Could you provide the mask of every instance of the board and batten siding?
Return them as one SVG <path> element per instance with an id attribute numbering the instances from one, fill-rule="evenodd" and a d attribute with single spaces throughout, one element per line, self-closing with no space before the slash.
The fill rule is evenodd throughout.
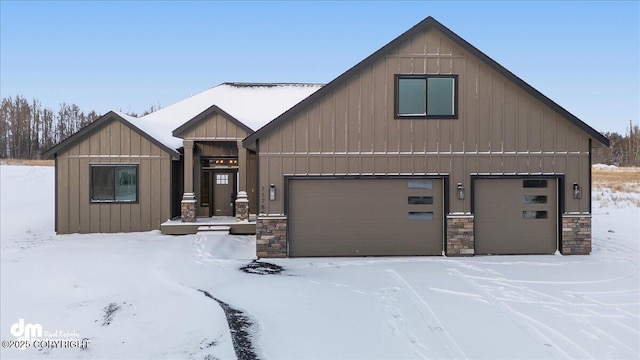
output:
<path id="1" fill-rule="evenodd" d="M 284 175 L 390 175 L 449 174 L 452 187 L 449 196 L 450 212 L 471 212 L 471 193 L 463 200 L 455 198 L 454 185 L 460 182 L 470 191 L 472 174 L 565 174 L 565 204 L 567 212 L 589 212 L 589 135 L 437 31 L 429 27 L 333 89 L 259 140 L 260 192 L 268 194 L 268 184 L 275 184 L 280 193 L 274 202 L 260 198 L 260 213 L 279 214 L 284 213 L 283 192 Z M 394 74 L 458 74 L 458 119 L 451 120 L 419 119 L 394 119 Z M 582 185 L 585 196 L 581 199 L 573 199 L 570 188 L 574 182 Z"/>
<path id="2" fill-rule="evenodd" d="M 73 233 L 103 233 L 146 231 L 159 229 L 161 223 L 170 218 L 171 204 L 171 159 L 169 154 L 121 122 L 114 120 L 105 124 L 99 129 L 66 150 L 58 154 L 56 159 L 57 173 L 57 230 L 58 234 Z M 91 164 L 138 164 L 138 203 L 90 203 L 90 168 Z"/>
<path id="3" fill-rule="evenodd" d="M 249 135 L 246 131 L 230 121 L 220 114 L 214 113 L 207 118 L 200 121 L 195 125 L 186 130 L 181 136 L 183 139 L 194 140 L 241 140 Z"/>

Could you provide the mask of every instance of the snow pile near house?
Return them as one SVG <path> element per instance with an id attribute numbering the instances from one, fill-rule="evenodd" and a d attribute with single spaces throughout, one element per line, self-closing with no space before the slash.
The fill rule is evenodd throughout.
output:
<path id="1" fill-rule="evenodd" d="M 170 148 L 176 149 L 182 146 L 182 140 L 172 136 L 172 131 L 214 105 L 220 108 L 255 131 L 280 115 L 322 87 L 322 84 L 288 83 L 256 84 L 251 83 L 224 83 L 140 118 L 134 119 L 132 123 Z"/>
<path id="2" fill-rule="evenodd" d="M 255 238 L 214 234 L 173 237 L 153 232 L 125 234 L 54 235 L 52 207 L 42 205 L 53 204 L 53 167 L 0 166 L 2 235 L 1 250 L 0 333 L 3 341 L 14 340 L 9 328 L 23 318 L 29 324 L 41 324 L 45 331 L 66 331 L 90 341 L 87 349 L 1 349 L 0 358 L 20 359 L 47 358 L 104 359 L 227 359 L 236 357 L 226 316 L 217 302 L 205 296 L 202 290 L 245 314 L 255 324 L 248 333 L 258 357 L 266 359 L 295 359 L 318 358 L 344 359 L 479 358 L 593 358 L 634 359 L 640 357 L 640 238 L 640 207 L 619 206 L 594 200 L 592 256 L 481 256 L 468 258 L 410 257 L 265 259 L 254 263 Z"/>
<path id="3" fill-rule="evenodd" d="M 600 164 L 595 164 L 591 167 L 595 170 L 604 170 L 615 171 L 621 169 L 614 165 Z"/>

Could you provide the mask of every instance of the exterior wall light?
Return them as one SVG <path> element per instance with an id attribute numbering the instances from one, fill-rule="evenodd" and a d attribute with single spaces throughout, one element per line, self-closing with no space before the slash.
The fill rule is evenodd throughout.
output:
<path id="1" fill-rule="evenodd" d="M 269 189 L 269 200 L 273 201 L 276 200 L 276 188 L 275 184 L 270 184 Z"/>
<path id="2" fill-rule="evenodd" d="M 457 186 L 457 198 L 460 200 L 464 200 L 465 196 L 465 189 L 462 183 L 458 183 Z"/>
<path id="3" fill-rule="evenodd" d="M 576 199 L 580 199 L 582 198 L 581 187 L 577 183 L 573 183 L 573 198 Z"/>

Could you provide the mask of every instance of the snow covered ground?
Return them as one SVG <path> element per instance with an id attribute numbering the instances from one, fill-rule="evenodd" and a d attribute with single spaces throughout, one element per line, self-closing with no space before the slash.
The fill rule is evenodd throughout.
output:
<path id="1" fill-rule="evenodd" d="M 53 228 L 53 167 L 0 166 L 1 307 L 0 334 L 2 342 L 1 359 L 63 358 L 124 359 L 229 359 L 236 358 L 224 311 L 200 289 L 244 312 L 253 322 L 253 345 L 260 359 L 350 358 L 391 358 L 512 359 L 525 358 L 598 359 L 607 358 L 636 359 L 640 357 L 640 209 L 631 202 L 614 202 L 608 196 L 594 202 L 593 253 L 589 256 L 482 256 L 467 258 L 422 257 L 354 258 L 315 258 L 268 260 L 286 269 L 279 275 L 248 274 L 238 269 L 254 260 L 254 238 L 223 235 L 162 236 L 159 232 L 125 234 L 55 235 Z M 20 332 L 19 319 L 30 325 L 42 325 L 44 339 L 75 340 L 89 344 L 85 349 L 37 348 L 19 349 L 7 348 L 15 338 L 10 329 Z M 617 197 L 637 198 L 637 194 L 615 193 Z"/>

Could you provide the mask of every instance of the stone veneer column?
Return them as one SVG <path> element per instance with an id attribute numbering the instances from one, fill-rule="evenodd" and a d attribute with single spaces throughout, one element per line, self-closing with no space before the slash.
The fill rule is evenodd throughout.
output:
<path id="1" fill-rule="evenodd" d="M 197 201 L 193 189 L 193 154 L 194 142 L 191 140 L 183 140 L 184 152 L 184 188 L 183 197 L 181 203 L 181 216 L 182 222 L 197 222 L 196 205 Z"/>
<path id="2" fill-rule="evenodd" d="M 575 215 L 571 214 L 562 214 L 562 244 L 561 253 L 564 255 L 588 255 L 591 251 L 592 232 L 591 231 L 591 215 L 587 214 L 588 215 L 579 214 Z"/>
<path id="3" fill-rule="evenodd" d="M 287 216 L 259 216 L 256 222 L 256 254 L 258 258 L 278 258 L 287 257 Z"/>
<path id="4" fill-rule="evenodd" d="M 235 203 L 236 221 L 248 221 L 249 219 L 248 200 L 246 191 L 239 191 L 236 198 Z"/>
<path id="5" fill-rule="evenodd" d="M 448 256 L 474 256 L 474 215 L 447 215 L 446 224 L 446 241 L 447 245 L 446 254 Z"/>

